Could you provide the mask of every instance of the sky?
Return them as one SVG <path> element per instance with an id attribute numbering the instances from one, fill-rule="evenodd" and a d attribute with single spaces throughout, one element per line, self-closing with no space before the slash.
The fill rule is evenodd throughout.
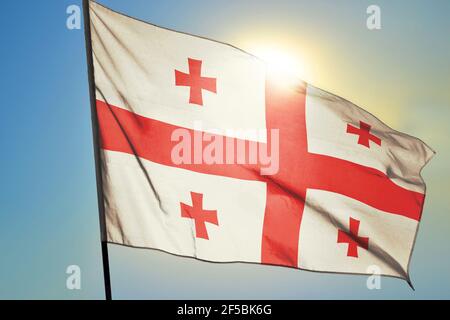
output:
<path id="1" fill-rule="evenodd" d="M 195 1 L 104 0 L 99 2 L 116 10 L 155 24 L 229 43 L 255 54 L 274 49 L 289 56 L 299 76 L 310 83 L 347 99 L 368 110 L 393 128 L 421 138 L 438 153 L 422 173 L 427 185 L 426 202 L 410 268 L 415 292 L 402 280 L 383 277 L 380 290 L 367 290 L 365 276 L 325 274 L 268 266 L 241 264 L 212 264 L 150 250 L 125 248 L 115 245 L 109 245 L 113 298 L 128 299 L 164 298 L 185 299 L 241 299 L 445 299 L 450 299 L 450 185 L 450 151 L 448 147 L 450 108 L 450 18 L 450 0 L 398 0 L 361 0 Z M 83 30 L 66 29 L 66 8 L 73 4 L 81 6 L 81 1 L 9 1 L 2 4 L 0 30 L 3 45 L 0 51 L 2 96 L 0 138 L 1 153 L 0 164 L 0 299 L 104 299 L 104 293 L 86 62 Z M 381 30 L 366 29 L 366 7 L 376 3 L 381 9 Z M 66 267 L 77 264 L 81 270 L 81 290 L 67 290 L 66 285 Z"/>

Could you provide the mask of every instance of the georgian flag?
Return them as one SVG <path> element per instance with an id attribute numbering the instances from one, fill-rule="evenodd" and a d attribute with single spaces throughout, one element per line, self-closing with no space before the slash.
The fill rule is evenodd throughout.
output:
<path id="1" fill-rule="evenodd" d="M 130 246 L 159 249 L 174 254 L 219 262 L 237 261 L 287 266 L 306 270 L 362 274 L 370 272 L 369 266 L 378 266 L 382 274 L 408 279 L 409 262 L 425 198 L 425 185 L 419 173 L 434 152 L 419 140 L 390 128 L 375 117 L 346 100 L 300 81 L 288 85 L 271 77 L 262 61 L 230 45 L 162 28 L 117 13 L 90 1 L 91 31 L 101 157 L 103 194 L 106 219 L 106 242 Z M 228 152 L 207 162 L 201 155 L 217 140 L 222 147 L 240 145 L 247 148 L 243 157 Z M 268 162 L 249 163 L 249 146 L 269 150 L 273 168 L 267 172 Z M 182 139 L 191 149 L 178 150 Z"/>

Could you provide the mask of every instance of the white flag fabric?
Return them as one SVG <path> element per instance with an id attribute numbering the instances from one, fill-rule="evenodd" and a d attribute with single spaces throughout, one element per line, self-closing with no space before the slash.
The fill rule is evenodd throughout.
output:
<path id="1" fill-rule="evenodd" d="M 98 124 L 102 162 L 102 182 L 108 243 L 157 249 L 170 253 L 209 261 L 262 263 L 318 271 L 365 274 L 372 272 L 369 267 L 376 265 L 382 274 L 408 279 L 409 262 L 425 198 L 425 185 L 419 173 L 434 153 L 422 141 L 389 128 L 377 118 L 346 100 L 300 81 L 287 85 L 272 77 L 261 60 L 230 45 L 162 28 L 120 14 L 90 1 L 91 30 Z"/>

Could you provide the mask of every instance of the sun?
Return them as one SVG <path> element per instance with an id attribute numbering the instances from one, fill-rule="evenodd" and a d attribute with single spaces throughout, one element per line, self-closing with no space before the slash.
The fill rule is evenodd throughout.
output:
<path id="1" fill-rule="evenodd" d="M 260 45 L 249 48 L 249 52 L 256 56 L 265 62 L 269 71 L 273 73 L 280 74 L 285 74 L 294 77 L 303 79 L 305 72 L 305 66 L 303 60 L 297 55 L 288 54 L 290 51 L 278 46 L 268 46 Z"/>

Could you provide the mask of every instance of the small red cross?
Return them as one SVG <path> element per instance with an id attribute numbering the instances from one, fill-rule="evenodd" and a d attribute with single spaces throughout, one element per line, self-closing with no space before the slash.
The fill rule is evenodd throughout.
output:
<path id="1" fill-rule="evenodd" d="M 181 209 L 181 216 L 185 218 L 189 218 L 194 219 L 195 223 L 196 235 L 197 238 L 209 239 L 206 226 L 206 222 L 218 225 L 217 212 L 216 210 L 203 210 L 202 205 L 203 194 L 192 192 L 190 192 L 192 201 L 192 206 L 187 205 L 183 203 L 180 203 Z"/>
<path id="2" fill-rule="evenodd" d="M 347 256 L 352 257 L 358 257 L 358 246 L 368 250 L 369 241 L 369 237 L 360 237 L 358 236 L 360 221 L 350 217 L 350 228 L 349 233 L 342 230 L 338 230 L 338 236 L 337 243 L 348 243 Z"/>
<path id="3" fill-rule="evenodd" d="M 371 126 L 368 124 L 362 121 L 360 121 L 360 128 L 355 127 L 350 124 L 347 124 L 347 133 L 359 135 L 358 142 L 358 144 L 364 145 L 368 148 L 370 148 L 369 140 L 377 144 L 377 145 L 381 145 L 381 139 L 374 135 L 370 133 Z"/>
<path id="4" fill-rule="evenodd" d="M 190 96 L 189 103 L 200 105 L 203 105 L 202 93 L 202 89 L 207 90 L 211 92 L 216 93 L 216 78 L 202 77 L 201 74 L 201 69 L 202 61 L 188 58 L 189 74 L 175 70 L 175 82 L 176 86 L 190 86 Z"/>

